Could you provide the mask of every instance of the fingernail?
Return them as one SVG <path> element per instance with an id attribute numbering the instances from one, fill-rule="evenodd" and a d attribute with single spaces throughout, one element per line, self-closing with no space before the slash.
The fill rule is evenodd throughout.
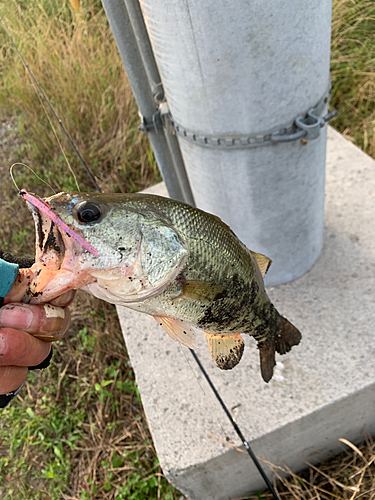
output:
<path id="1" fill-rule="evenodd" d="M 45 304 L 44 306 L 45 314 L 46 318 L 58 318 L 65 319 L 65 313 L 63 308 L 51 306 L 50 304 Z"/>
<path id="2" fill-rule="evenodd" d="M 3 327 L 14 328 L 20 330 L 26 330 L 31 324 L 33 320 L 34 316 L 31 310 L 27 306 L 23 306 L 11 304 L 9 304 L 1 308 L 0 317 L 0 325 Z"/>
<path id="3" fill-rule="evenodd" d="M 5 340 L 2 334 L 0 334 L 0 356 L 2 356 L 5 350 L 6 344 Z"/>

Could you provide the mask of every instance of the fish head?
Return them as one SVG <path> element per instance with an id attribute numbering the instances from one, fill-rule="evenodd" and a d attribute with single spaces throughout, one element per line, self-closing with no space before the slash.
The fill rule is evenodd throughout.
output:
<path id="1" fill-rule="evenodd" d="M 28 202 L 29 207 L 32 212 L 36 228 L 36 261 L 33 268 L 34 274 L 27 300 L 33 303 L 46 302 L 71 289 L 84 288 L 93 294 L 110 302 L 118 304 L 141 301 L 158 294 L 177 276 L 186 263 L 189 254 L 187 245 L 182 237 L 164 216 L 158 213 L 153 207 L 142 201 L 142 195 L 130 194 L 100 194 L 69 192 L 52 196 L 41 201 L 57 219 L 56 221 L 38 207 Z"/>

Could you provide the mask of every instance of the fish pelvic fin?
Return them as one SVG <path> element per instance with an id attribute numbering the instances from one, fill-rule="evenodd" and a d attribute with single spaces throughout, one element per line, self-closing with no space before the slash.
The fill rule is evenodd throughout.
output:
<path id="1" fill-rule="evenodd" d="M 163 316 L 159 316 L 155 315 L 153 317 L 168 334 L 172 339 L 179 342 L 187 347 L 191 349 L 195 349 L 199 346 L 197 342 L 194 328 L 188 325 L 182 321 L 174 318 Z"/>
<path id="2" fill-rule="evenodd" d="M 205 332 L 205 335 L 212 359 L 219 368 L 225 370 L 231 369 L 238 364 L 242 356 L 244 349 L 244 342 L 240 334 L 234 335 L 230 335 L 210 334 Z"/>
<path id="3" fill-rule="evenodd" d="M 290 351 L 293 346 L 298 345 L 301 339 L 301 334 L 297 328 L 286 319 L 287 318 L 282 317 L 282 323 L 279 335 L 277 337 L 275 340 L 275 347 L 276 351 L 280 354 L 284 354 Z"/>
<path id="4" fill-rule="evenodd" d="M 261 373 L 263 380 L 267 383 L 270 381 L 273 375 L 273 369 L 276 364 L 275 355 L 275 342 L 259 342 L 258 346 L 260 357 L 260 363 Z"/>

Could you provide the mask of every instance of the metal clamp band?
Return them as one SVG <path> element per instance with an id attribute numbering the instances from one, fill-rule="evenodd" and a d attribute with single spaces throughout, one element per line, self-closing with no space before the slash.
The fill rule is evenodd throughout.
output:
<path id="1" fill-rule="evenodd" d="M 335 110 L 323 116 L 321 116 L 328 102 L 331 89 L 330 84 L 327 90 L 316 105 L 290 122 L 259 133 L 243 135 L 236 134 L 216 135 L 218 136 L 200 134 L 188 130 L 177 123 L 170 114 L 167 103 L 162 103 L 156 113 L 147 121 L 143 116 L 141 125 L 139 129 L 147 133 L 149 129 L 157 130 L 163 127 L 163 123 L 162 116 L 167 115 L 172 126 L 176 134 L 192 142 L 204 147 L 231 149 L 239 149 L 273 144 L 283 142 L 291 142 L 299 139 L 312 140 L 316 139 L 320 134 L 321 128 L 331 119 L 338 114 Z"/>

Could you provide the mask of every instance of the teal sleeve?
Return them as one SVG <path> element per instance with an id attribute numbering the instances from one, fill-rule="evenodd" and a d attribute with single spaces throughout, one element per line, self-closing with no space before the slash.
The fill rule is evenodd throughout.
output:
<path id="1" fill-rule="evenodd" d="M 19 268 L 17 264 L 9 263 L 1 259 L 0 260 L 0 298 L 4 298 L 10 290 L 18 274 L 18 270 Z"/>

